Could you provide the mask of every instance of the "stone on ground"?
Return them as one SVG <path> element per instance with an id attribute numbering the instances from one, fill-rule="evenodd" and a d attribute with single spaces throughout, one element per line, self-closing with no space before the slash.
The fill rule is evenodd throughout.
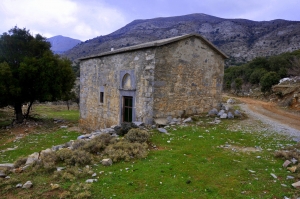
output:
<path id="1" fill-rule="evenodd" d="M 31 188 L 33 185 L 31 181 L 27 181 L 22 187 L 22 188 L 27 189 Z"/>
<path id="2" fill-rule="evenodd" d="M 102 165 L 107 166 L 111 166 L 112 164 L 112 160 L 109 158 L 105 159 L 104 159 L 101 161 Z"/>

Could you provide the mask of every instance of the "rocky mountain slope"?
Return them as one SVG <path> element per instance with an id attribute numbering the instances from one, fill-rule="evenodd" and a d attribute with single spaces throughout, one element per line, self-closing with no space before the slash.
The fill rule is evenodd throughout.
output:
<path id="1" fill-rule="evenodd" d="M 51 50 L 56 54 L 61 54 L 68 50 L 72 49 L 75 46 L 81 42 L 80 40 L 74 39 L 68 37 L 64 37 L 64 36 L 59 35 L 47 39 L 51 44 L 52 45 Z"/>
<path id="2" fill-rule="evenodd" d="M 252 21 L 244 19 L 225 19 L 203 14 L 192 14 L 190 15 L 142 20 L 135 20 L 122 28 L 108 35 L 97 37 L 84 42 L 63 54 L 72 60 L 75 60 L 81 57 L 96 54 L 103 52 L 108 51 L 112 48 L 116 49 L 155 40 L 191 33 L 198 33 L 202 35 L 218 47 L 230 57 L 228 64 L 234 64 L 247 61 L 259 56 L 267 56 L 274 55 L 289 51 L 300 49 L 300 21 L 273 20 L 271 21 Z"/>

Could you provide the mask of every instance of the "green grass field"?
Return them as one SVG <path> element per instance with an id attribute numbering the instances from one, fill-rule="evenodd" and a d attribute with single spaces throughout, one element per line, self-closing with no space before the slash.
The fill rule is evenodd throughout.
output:
<path id="1" fill-rule="evenodd" d="M 255 132 L 233 131 L 227 130 L 232 123 L 243 122 L 239 120 L 226 120 L 217 126 L 206 123 L 211 120 L 204 117 L 198 122 L 185 127 L 176 126 L 169 129 L 170 135 L 166 135 L 153 130 L 150 143 L 157 148 L 150 147 L 148 157 L 144 159 L 133 159 L 128 162 L 118 162 L 109 167 L 105 167 L 98 163 L 90 165 L 88 175 L 73 178 L 66 176 L 55 178 L 53 173 L 39 170 L 26 171 L 22 173 L 10 174 L 11 179 L 0 179 L 0 193 L 4 196 L 10 198 L 121 198 L 186 198 L 277 198 L 292 197 L 300 196 L 299 191 L 290 185 L 298 179 L 286 180 L 287 175 L 297 176 L 282 168 L 283 160 L 274 158 L 274 151 L 296 143 L 283 136 L 268 132 Z M 0 150 L 18 145 L 17 150 L 0 153 L 2 162 L 8 162 L 15 159 L 19 156 L 24 156 L 56 144 L 61 144 L 77 137 L 80 133 L 58 128 L 52 132 L 48 128 L 29 135 L 10 145 L 0 146 Z M 36 118 L 47 120 L 54 118 L 62 118 L 71 124 L 75 125 L 78 118 L 78 111 L 64 111 L 42 106 L 37 109 Z M 17 183 L 23 183 L 30 179 L 34 184 L 33 188 L 27 190 L 14 188 Z M 98 181 L 86 186 L 85 180 L 94 178 Z M 59 184 L 60 188 L 52 190 L 50 184 Z M 271 173 L 276 175 L 277 179 L 271 176 Z M 85 165 L 78 169 L 85 170 Z M 97 173 L 96 177 L 92 177 L 93 173 Z M 263 149 L 259 151 L 255 149 Z"/>

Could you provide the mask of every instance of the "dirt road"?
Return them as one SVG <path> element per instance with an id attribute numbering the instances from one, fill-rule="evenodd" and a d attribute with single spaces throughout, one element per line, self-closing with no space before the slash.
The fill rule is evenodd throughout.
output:
<path id="1" fill-rule="evenodd" d="M 247 104 L 247 108 L 253 112 L 262 116 L 275 124 L 281 124 L 289 127 L 294 129 L 298 132 L 300 137 L 300 114 L 289 112 L 286 110 L 284 110 L 276 105 L 275 103 L 269 102 L 264 102 L 259 100 L 255 100 L 250 98 L 240 98 L 234 97 L 243 103 Z"/>

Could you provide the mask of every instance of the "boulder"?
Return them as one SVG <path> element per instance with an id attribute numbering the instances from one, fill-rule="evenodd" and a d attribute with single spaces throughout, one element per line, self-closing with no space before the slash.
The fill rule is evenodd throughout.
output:
<path id="1" fill-rule="evenodd" d="M 166 129 L 162 128 L 158 128 L 158 131 L 162 133 L 168 134 L 168 131 Z"/>
<path id="2" fill-rule="evenodd" d="M 226 114 L 228 113 L 224 113 L 219 117 L 222 119 L 226 119 L 228 115 Z"/>
<path id="3" fill-rule="evenodd" d="M 22 187 L 22 188 L 27 189 L 31 188 L 33 185 L 31 181 L 27 181 Z"/>
<path id="4" fill-rule="evenodd" d="M 154 121 L 156 125 L 163 125 L 164 126 L 168 124 L 168 122 L 167 118 L 155 118 Z"/>
<path id="5" fill-rule="evenodd" d="M 224 110 L 220 110 L 217 115 L 220 116 L 226 112 Z"/>
<path id="6" fill-rule="evenodd" d="M 4 164 L 0 164 L 0 171 L 1 169 L 6 170 L 10 170 L 14 168 L 14 164 L 12 163 L 6 163 Z"/>
<path id="7" fill-rule="evenodd" d="M 37 152 L 34 153 L 28 156 L 27 160 L 25 164 L 26 165 L 30 165 L 37 161 L 38 161 L 39 157 L 39 153 Z"/>
<path id="8" fill-rule="evenodd" d="M 182 122 L 184 123 L 187 123 L 192 122 L 192 119 L 190 117 L 186 119 Z"/>
<path id="9" fill-rule="evenodd" d="M 239 110 L 235 110 L 234 115 L 238 117 L 241 117 L 242 115 L 240 111 Z"/>
<path id="10" fill-rule="evenodd" d="M 291 185 L 296 188 L 299 187 L 300 187 L 300 181 L 296 182 Z"/>
<path id="11" fill-rule="evenodd" d="M 218 110 L 215 108 L 214 108 L 208 112 L 208 116 L 214 116 L 218 115 Z"/>
<path id="12" fill-rule="evenodd" d="M 292 162 L 288 160 L 286 160 L 283 164 L 284 169 L 285 168 L 289 166 Z"/>
<path id="13" fill-rule="evenodd" d="M 229 111 L 227 116 L 229 119 L 233 119 L 234 117 L 234 115 Z"/>
<path id="14" fill-rule="evenodd" d="M 51 153 L 52 151 L 52 150 L 48 148 L 49 149 L 42 150 L 40 153 L 41 156 L 43 156 L 48 153 Z"/>
<path id="15" fill-rule="evenodd" d="M 104 159 L 101 161 L 102 165 L 107 166 L 111 166 L 113 162 L 112 161 L 110 158 L 106 158 L 108 159 Z"/>

